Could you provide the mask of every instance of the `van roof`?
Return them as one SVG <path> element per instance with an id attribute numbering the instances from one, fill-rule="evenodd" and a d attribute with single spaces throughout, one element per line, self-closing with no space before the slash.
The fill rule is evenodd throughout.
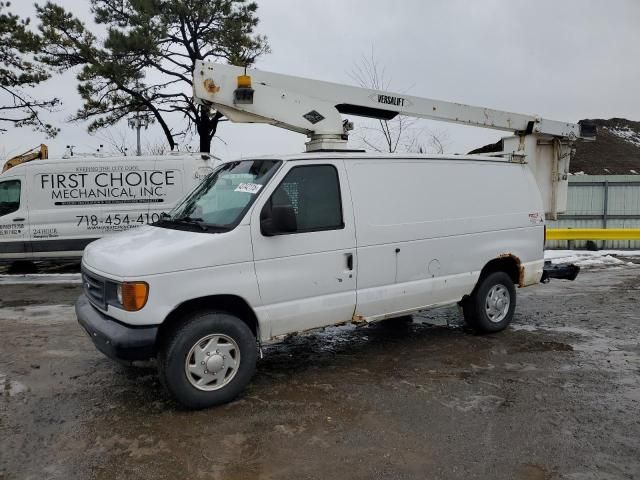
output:
<path id="1" fill-rule="evenodd" d="M 41 165 L 54 165 L 74 162 L 75 163 L 79 162 L 84 163 L 88 166 L 99 163 L 124 161 L 129 162 L 139 162 L 153 160 L 166 159 L 200 158 L 204 155 L 215 161 L 220 161 L 220 159 L 211 154 L 194 153 L 186 152 L 177 152 L 172 154 L 162 155 L 130 156 L 107 156 L 81 155 L 65 158 L 54 158 L 35 160 L 23 163 L 12 168 L 7 171 L 13 173 L 17 172 L 30 165 L 36 166 Z"/>
<path id="2" fill-rule="evenodd" d="M 356 152 L 346 152 L 336 151 L 334 152 L 315 152 L 279 155 L 269 155 L 249 156 L 234 159 L 224 160 L 225 163 L 230 161 L 271 159 L 285 161 L 290 161 L 314 159 L 342 159 L 346 160 L 369 159 L 394 159 L 439 160 L 454 160 L 510 163 L 506 157 L 482 155 L 432 154 L 396 153 L 378 153 Z"/>
<path id="3" fill-rule="evenodd" d="M 393 159 L 442 160 L 475 161 L 509 163 L 506 158 L 493 156 L 479 155 L 433 154 L 348 152 L 336 151 L 332 152 L 314 152 L 279 155 L 275 154 L 269 155 L 246 156 L 242 158 L 238 158 L 223 160 L 224 163 L 233 161 L 271 159 L 285 161 L 307 160 L 311 158 L 316 159 L 342 159 L 346 160 L 369 159 Z M 168 155 L 132 156 L 77 156 L 66 158 L 53 158 L 41 160 L 34 160 L 14 167 L 7 172 L 16 173 L 29 165 L 53 165 L 81 161 L 89 165 L 93 163 L 114 162 L 118 161 L 137 162 L 162 159 L 191 158 L 197 158 L 208 154 L 212 160 L 221 160 L 210 154 L 182 152 Z"/>

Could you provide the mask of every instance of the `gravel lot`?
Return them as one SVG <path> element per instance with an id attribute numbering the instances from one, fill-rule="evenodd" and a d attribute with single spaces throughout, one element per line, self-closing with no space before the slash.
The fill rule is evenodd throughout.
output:
<path id="1" fill-rule="evenodd" d="M 585 270 L 574 283 L 559 281 L 519 291 L 515 323 L 506 332 L 480 337 L 462 329 L 457 308 L 446 308 L 413 317 L 366 326 L 333 328 L 267 348 L 253 382 L 240 399 L 226 406 L 198 412 L 181 411 L 164 395 L 152 365 L 135 368 L 115 364 L 98 353 L 75 320 L 72 305 L 79 293 L 79 284 L 0 284 L 0 479 L 300 479 L 304 478 L 397 479 L 640 479 L 640 265 Z"/>

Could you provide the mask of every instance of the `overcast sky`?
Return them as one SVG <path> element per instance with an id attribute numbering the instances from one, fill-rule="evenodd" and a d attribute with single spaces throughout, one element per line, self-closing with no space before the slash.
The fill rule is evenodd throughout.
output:
<path id="1" fill-rule="evenodd" d="M 379 62 L 384 65 L 393 89 L 415 95 L 525 113 L 535 113 L 547 118 L 568 121 L 590 118 L 623 117 L 640 121 L 640 0 L 465 0 L 299 0 L 258 0 L 259 32 L 268 36 L 272 53 L 259 61 L 256 68 L 342 83 L 354 83 L 349 74 L 355 62 L 373 49 Z M 62 156 L 66 144 L 74 144 L 79 151 L 94 151 L 104 139 L 86 134 L 86 124 L 67 124 L 64 120 L 81 105 L 72 71 L 61 77 L 57 76 L 39 88 L 43 96 L 60 96 L 65 104 L 59 113 L 44 118 L 61 126 L 62 132 L 53 140 L 26 128 L 12 129 L 0 137 L 0 157 L 8 157 L 43 142 L 50 146 L 50 156 Z M 218 132 L 223 141 L 214 141 L 215 154 L 224 158 L 247 156 L 262 153 L 286 153 L 303 151 L 305 136 L 272 127 L 223 123 Z M 500 132 L 425 121 L 425 130 L 445 134 L 447 152 L 463 152 L 498 139 Z M 89 0 L 57 0 L 85 20 L 90 20 Z M 12 10 L 24 16 L 33 14 L 32 1 L 14 0 Z M 157 126 L 143 133 L 143 143 L 161 143 L 164 137 Z M 112 132 L 113 136 L 127 135 L 133 148 L 136 135 L 123 124 Z M 174 118 L 171 123 L 177 126 L 182 119 Z"/>

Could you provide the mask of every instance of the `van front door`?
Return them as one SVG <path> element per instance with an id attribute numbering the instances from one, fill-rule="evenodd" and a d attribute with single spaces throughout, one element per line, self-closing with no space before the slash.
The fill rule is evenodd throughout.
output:
<path id="1" fill-rule="evenodd" d="M 28 211 L 26 201 L 26 193 L 24 187 L 24 182 L 22 177 L 7 177 L 0 180 L 0 259 L 12 259 L 27 258 L 31 255 L 28 240 Z"/>
<path id="2" fill-rule="evenodd" d="M 255 266 L 262 303 L 259 314 L 270 331 L 262 333 L 263 339 L 347 321 L 353 317 L 356 300 L 356 267 L 355 232 L 352 207 L 344 170 L 344 162 L 340 160 L 324 161 L 289 161 L 273 180 L 253 210 L 251 221 Z"/>

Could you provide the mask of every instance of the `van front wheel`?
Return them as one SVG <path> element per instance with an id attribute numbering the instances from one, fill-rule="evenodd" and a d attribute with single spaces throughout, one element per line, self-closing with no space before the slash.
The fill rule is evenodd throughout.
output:
<path id="1" fill-rule="evenodd" d="M 159 355 L 158 364 L 160 377 L 170 394 L 177 402 L 190 409 L 199 409 L 230 402 L 246 387 L 254 373 L 257 359 L 257 349 L 255 337 L 247 325 L 239 318 L 229 313 L 218 311 L 206 311 L 196 313 L 171 333 L 164 343 Z"/>
<path id="2" fill-rule="evenodd" d="M 516 292 L 514 284 L 509 275 L 503 272 L 494 272 L 482 279 L 472 295 L 462 303 L 465 319 L 471 326 L 482 332 L 490 333 L 500 331 L 506 328 L 512 320 L 516 305 Z"/>

